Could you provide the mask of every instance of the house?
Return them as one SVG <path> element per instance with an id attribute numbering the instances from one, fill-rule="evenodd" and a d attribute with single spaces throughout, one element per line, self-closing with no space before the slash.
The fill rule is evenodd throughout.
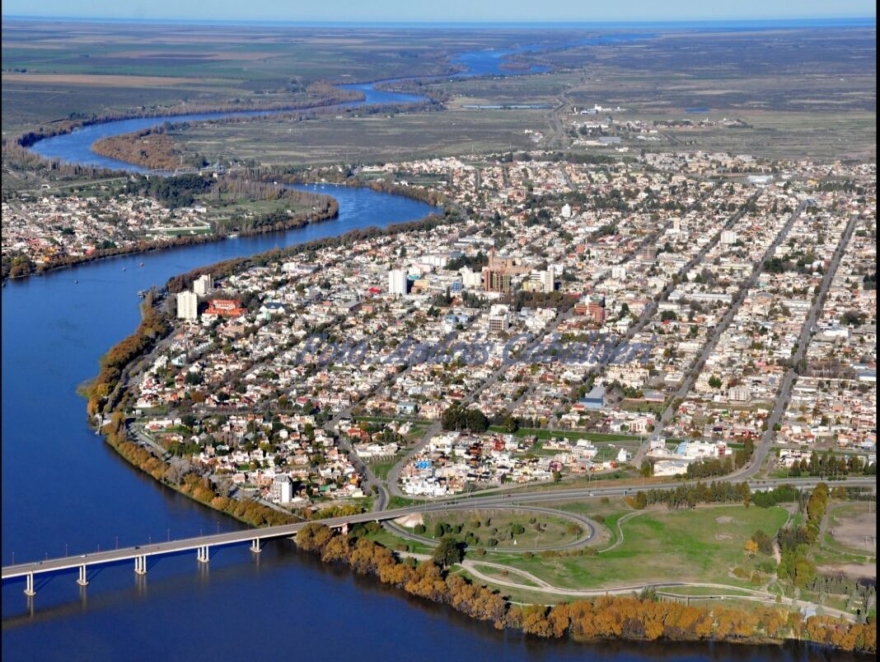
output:
<path id="1" fill-rule="evenodd" d="M 397 404 L 397 408 L 398 414 L 411 416 L 416 414 L 418 407 L 417 403 L 413 402 L 401 402 Z"/>
<path id="2" fill-rule="evenodd" d="M 605 400 L 606 390 L 604 386 L 596 386 L 579 401 L 586 409 L 593 410 L 599 410 L 605 407 Z"/>
<path id="3" fill-rule="evenodd" d="M 215 299 L 210 301 L 209 306 L 205 314 L 223 317 L 237 317 L 245 314 L 246 310 L 240 307 L 240 302 L 232 299 Z"/>

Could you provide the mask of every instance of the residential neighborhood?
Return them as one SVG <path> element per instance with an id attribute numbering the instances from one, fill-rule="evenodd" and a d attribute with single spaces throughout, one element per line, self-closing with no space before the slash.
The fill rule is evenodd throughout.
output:
<path id="1" fill-rule="evenodd" d="M 807 162 L 762 164 L 750 157 L 721 154 L 652 154 L 626 161 L 582 165 L 541 160 L 538 152 L 527 161 L 470 163 L 454 158 L 362 167 L 360 176 L 408 187 L 430 186 L 467 211 L 464 220 L 411 233 L 379 234 L 340 246 L 294 251 L 282 259 L 222 277 L 207 274 L 165 301 L 178 323 L 138 377 L 133 409 L 160 445 L 228 485 L 292 507 L 327 499 L 363 498 L 366 478 L 340 446 L 347 443 L 361 459 L 392 458 L 418 445 L 395 486 L 410 496 L 437 496 L 508 484 L 614 472 L 623 467 L 661 475 L 685 473 L 691 463 L 723 458 L 762 436 L 788 370 L 798 378 L 775 435 L 779 467 L 816 448 L 857 455 L 865 467 L 875 462 L 876 416 L 875 198 L 874 166 L 817 167 Z M 481 414 L 490 429 L 440 429 L 446 412 L 458 407 Z M 542 438 L 515 429 L 547 431 Z M 649 468 L 630 465 L 639 456 Z"/>

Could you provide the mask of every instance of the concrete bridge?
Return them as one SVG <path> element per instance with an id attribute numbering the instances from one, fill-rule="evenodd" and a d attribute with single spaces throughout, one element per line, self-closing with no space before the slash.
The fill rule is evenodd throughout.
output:
<path id="1" fill-rule="evenodd" d="M 274 539 L 292 537 L 310 521 L 293 524 L 217 534 L 150 544 L 13 565 L 2 568 L 2 581 L 24 577 L 26 581 L 25 594 L 29 596 L 35 595 L 34 580 L 41 575 L 79 568 L 77 583 L 82 586 L 88 585 L 88 574 L 90 568 L 133 560 L 135 574 L 147 574 L 147 557 L 158 557 L 195 551 L 197 560 L 202 563 L 210 562 L 210 548 L 222 546 L 250 543 L 250 550 L 256 553 L 260 552 L 264 541 Z M 419 512 L 425 509 L 408 508 L 325 519 L 315 521 L 333 528 L 340 528 L 352 524 L 391 519 L 415 512 Z"/>

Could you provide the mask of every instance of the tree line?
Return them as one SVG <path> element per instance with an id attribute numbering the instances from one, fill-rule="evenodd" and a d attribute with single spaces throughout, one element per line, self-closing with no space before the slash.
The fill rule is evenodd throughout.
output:
<path id="1" fill-rule="evenodd" d="M 446 563 L 455 561 L 460 555 L 454 541 L 444 543 L 436 559 L 419 562 L 411 557 L 402 559 L 391 550 L 367 538 L 368 528 L 357 524 L 348 534 L 337 533 L 321 523 L 310 523 L 296 535 L 298 549 L 318 555 L 323 562 L 345 565 L 359 574 L 372 576 L 411 595 L 447 605 L 473 618 L 493 624 L 496 629 L 515 629 L 537 637 L 591 641 L 621 639 L 653 641 L 720 641 L 751 643 L 806 638 L 832 647 L 863 652 L 876 652 L 876 632 L 873 624 L 859 624 L 826 617 L 805 618 L 799 611 L 789 611 L 779 607 L 760 605 L 746 609 L 717 606 L 710 607 L 685 605 L 677 602 L 658 602 L 646 593 L 644 597 L 626 596 L 606 596 L 550 606 L 513 604 L 498 592 L 447 570 Z"/>

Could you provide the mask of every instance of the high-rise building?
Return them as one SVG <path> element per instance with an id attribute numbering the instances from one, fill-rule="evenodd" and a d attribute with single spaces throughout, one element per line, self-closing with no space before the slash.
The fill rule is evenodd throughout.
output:
<path id="1" fill-rule="evenodd" d="M 195 292 L 181 292 L 177 294 L 177 318 L 189 321 L 196 321 L 198 318 L 198 298 Z"/>
<path id="2" fill-rule="evenodd" d="M 488 292 L 496 292 L 509 293 L 512 289 L 511 278 L 510 274 L 500 271 L 493 270 L 488 267 L 484 267 L 482 271 L 483 281 L 483 289 Z"/>
<path id="3" fill-rule="evenodd" d="M 208 274 L 203 274 L 193 282 L 193 291 L 198 296 L 204 297 L 211 293 L 213 289 L 213 284 L 211 276 Z"/>
<path id="4" fill-rule="evenodd" d="M 270 496 L 272 500 L 277 503 L 289 503 L 292 499 L 292 490 L 293 486 L 290 477 L 285 474 L 277 474 L 274 478 L 271 488 Z"/>
<path id="5" fill-rule="evenodd" d="M 551 264 L 542 274 L 543 291 L 546 293 L 550 293 L 554 291 L 555 287 L 555 272 L 554 268 Z"/>
<path id="6" fill-rule="evenodd" d="M 407 295 L 407 275 L 405 271 L 399 269 L 389 270 L 389 294 Z"/>

